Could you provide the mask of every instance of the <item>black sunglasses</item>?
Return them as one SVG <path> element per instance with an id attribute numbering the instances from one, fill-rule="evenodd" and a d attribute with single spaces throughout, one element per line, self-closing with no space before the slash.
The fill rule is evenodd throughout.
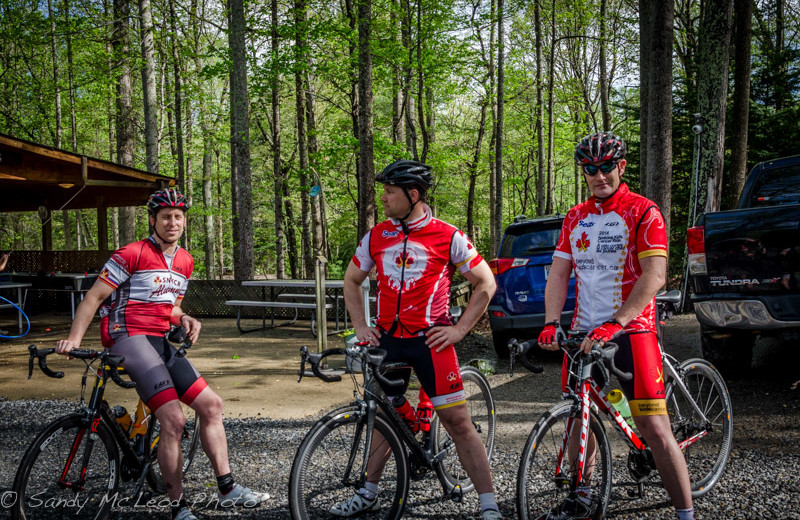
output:
<path id="1" fill-rule="evenodd" d="M 581 166 L 585 174 L 592 176 L 596 175 L 598 171 L 604 173 L 602 174 L 607 174 L 613 171 L 617 167 L 617 162 L 605 162 L 598 165 L 592 164 L 585 164 Z"/>

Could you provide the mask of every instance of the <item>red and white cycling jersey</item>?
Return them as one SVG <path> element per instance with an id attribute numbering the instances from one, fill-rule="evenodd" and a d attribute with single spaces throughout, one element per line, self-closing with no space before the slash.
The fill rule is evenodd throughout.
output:
<path id="1" fill-rule="evenodd" d="M 123 337 L 138 335 L 162 335 L 170 330 L 170 318 L 173 308 L 184 296 L 194 265 L 193 256 L 178 246 L 172 258 L 166 256 L 156 241 L 152 237 L 129 244 L 114 252 L 99 275 L 99 279 L 114 289 L 109 304 L 105 304 L 100 308 L 101 322 L 101 337 L 106 347 Z"/>
<path id="2" fill-rule="evenodd" d="M 610 319 L 626 300 L 641 272 L 640 259 L 651 256 L 667 256 L 667 240 L 664 219 L 657 205 L 644 197 L 634 193 L 623 183 L 614 195 L 601 203 L 593 197 L 571 209 L 565 218 L 554 256 L 571 261 L 576 274 L 576 307 L 572 322 L 572 329 L 589 331 Z M 656 331 L 654 298 L 633 321 L 624 328 L 626 332 Z"/>
<path id="3" fill-rule="evenodd" d="M 480 263 L 482 259 L 468 237 L 454 226 L 432 217 L 427 207 L 424 216 L 408 224 L 409 232 L 407 238 L 398 219 L 389 219 L 377 225 L 363 237 L 352 260 L 361 271 L 369 272 L 373 267 L 377 267 L 377 326 L 390 331 L 397 315 L 400 324 L 392 334 L 397 337 L 409 337 L 419 335 L 425 330 L 435 325 L 449 325 L 449 292 L 453 274 L 457 267 L 463 274 Z"/>

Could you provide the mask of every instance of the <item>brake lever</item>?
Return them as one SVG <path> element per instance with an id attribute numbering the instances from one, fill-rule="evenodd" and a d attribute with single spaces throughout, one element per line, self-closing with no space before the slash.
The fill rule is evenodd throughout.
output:
<path id="1" fill-rule="evenodd" d="M 301 354 L 301 367 L 299 372 L 298 383 L 300 383 L 304 375 L 306 362 L 308 354 L 308 350 L 306 346 L 301 346 L 300 350 Z"/>

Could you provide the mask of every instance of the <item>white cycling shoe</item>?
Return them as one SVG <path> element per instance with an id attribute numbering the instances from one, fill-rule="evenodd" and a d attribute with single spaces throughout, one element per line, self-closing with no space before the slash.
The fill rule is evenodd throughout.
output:
<path id="1" fill-rule="evenodd" d="M 488 509 L 483 511 L 481 516 L 481 520 L 502 520 L 503 518 L 502 514 L 498 511 L 493 509 Z"/>
<path id="2" fill-rule="evenodd" d="M 359 516 L 364 514 L 378 511 L 380 508 L 379 498 L 376 496 L 371 500 L 356 492 L 351 498 L 341 503 L 334 505 L 329 509 L 329 513 L 334 516 L 345 518 Z"/>
<path id="3" fill-rule="evenodd" d="M 257 506 L 271 497 L 268 493 L 263 493 L 255 492 L 248 488 L 244 487 L 240 484 L 235 484 L 233 489 L 227 494 L 223 496 L 218 490 L 218 500 L 221 507 L 226 508 L 240 506 L 238 507 L 252 508 Z"/>

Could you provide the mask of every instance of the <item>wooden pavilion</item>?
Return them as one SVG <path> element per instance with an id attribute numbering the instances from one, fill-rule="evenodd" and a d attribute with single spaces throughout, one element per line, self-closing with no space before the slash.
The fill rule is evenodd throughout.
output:
<path id="1" fill-rule="evenodd" d="M 0 206 L 0 212 L 38 211 L 43 223 L 42 230 L 43 251 L 16 251 L 8 265 L 18 271 L 82 271 L 101 266 L 109 256 L 107 207 L 142 206 L 152 192 L 175 183 L 173 178 L 30 142 L 0 133 Z M 94 251 L 52 251 L 52 226 L 49 216 L 53 211 L 93 208 L 97 209 L 98 249 Z"/>

